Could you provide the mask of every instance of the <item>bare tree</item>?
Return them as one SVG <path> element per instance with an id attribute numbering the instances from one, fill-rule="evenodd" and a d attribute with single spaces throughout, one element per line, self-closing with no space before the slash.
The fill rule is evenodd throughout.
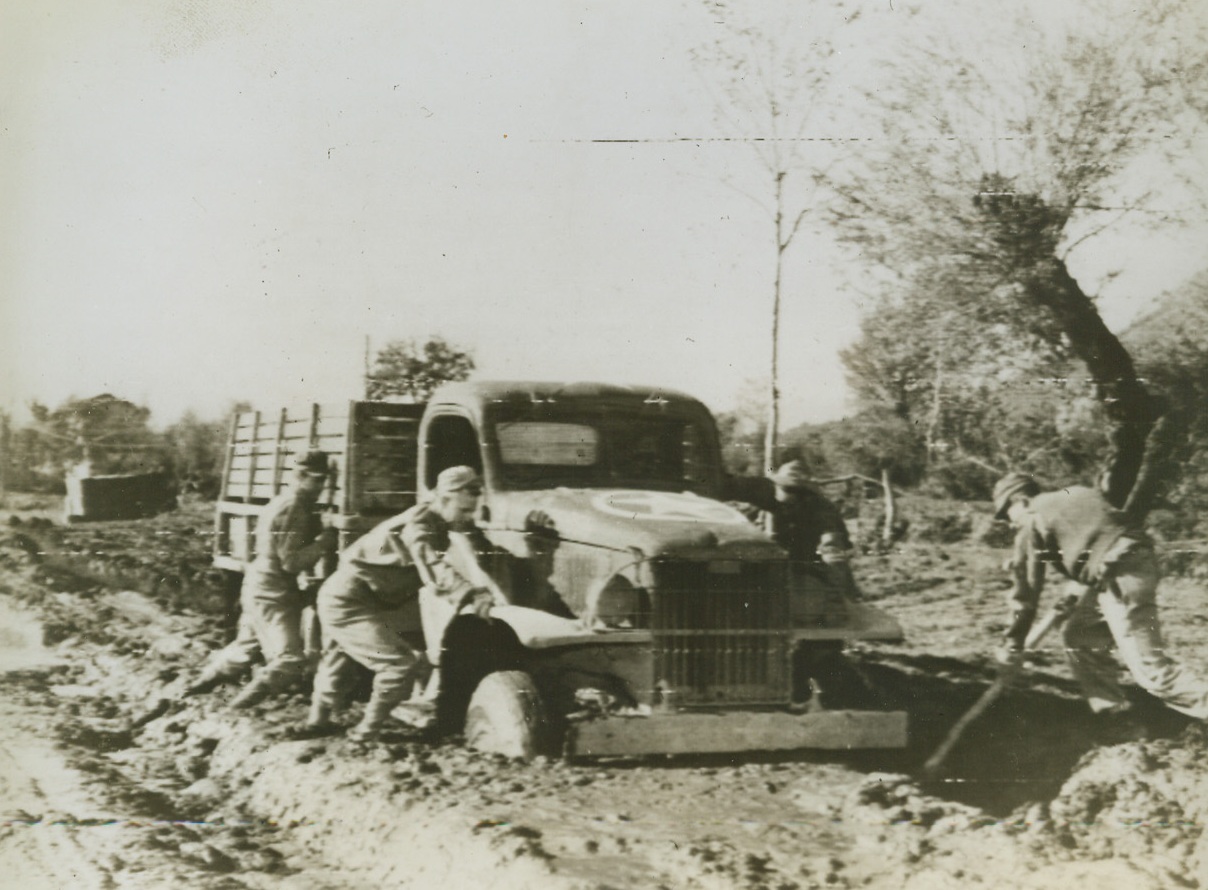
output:
<path id="1" fill-rule="evenodd" d="M 10 460 L 11 426 L 11 415 L 6 411 L 0 408 L 0 507 L 7 507 L 8 475 L 8 468 Z"/>
<path id="2" fill-rule="evenodd" d="M 730 137 L 750 148 L 762 177 L 762 187 L 753 191 L 729 182 L 764 210 L 771 223 L 774 270 L 770 311 L 770 368 L 764 462 L 769 469 L 775 466 L 779 442 L 781 305 L 786 256 L 811 212 L 820 209 L 818 181 L 825 169 L 827 143 L 818 128 L 827 109 L 838 60 L 836 33 L 859 16 L 858 11 L 820 2 L 799 3 L 784 7 L 784 15 L 769 17 L 769 3 L 749 4 L 727 0 L 702 0 L 706 11 L 715 25 L 715 39 L 693 51 L 693 61 L 714 98 L 716 117 Z"/>

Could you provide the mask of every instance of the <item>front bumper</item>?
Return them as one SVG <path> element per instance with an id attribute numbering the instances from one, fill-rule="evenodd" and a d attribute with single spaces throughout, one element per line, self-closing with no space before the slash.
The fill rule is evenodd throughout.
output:
<path id="1" fill-rule="evenodd" d="M 870 711 L 836 710 L 797 714 L 786 712 L 755 712 L 655 714 L 647 717 L 604 717 L 570 725 L 564 751 L 569 756 L 596 757 L 811 749 L 838 750 L 902 748 L 907 744 L 907 714 L 901 711 Z"/>

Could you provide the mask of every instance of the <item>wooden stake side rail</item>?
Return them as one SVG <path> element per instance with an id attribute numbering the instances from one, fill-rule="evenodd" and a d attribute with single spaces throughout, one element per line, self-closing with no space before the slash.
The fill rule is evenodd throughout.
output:
<path id="1" fill-rule="evenodd" d="M 378 521 L 402 511 L 415 502 L 417 486 L 418 429 L 424 406 L 389 402 L 351 401 L 340 404 L 310 404 L 271 412 L 249 411 L 236 414 L 231 421 L 220 498 L 216 511 L 215 566 L 238 571 L 253 557 L 255 522 L 261 507 L 288 485 L 295 456 L 315 448 L 328 453 L 335 473 L 319 501 L 334 517 L 339 532 L 341 549 Z"/>

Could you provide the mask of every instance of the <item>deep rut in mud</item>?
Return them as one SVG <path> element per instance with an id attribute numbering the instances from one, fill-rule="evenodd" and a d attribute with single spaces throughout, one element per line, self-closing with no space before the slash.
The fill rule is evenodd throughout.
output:
<path id="1" fill-rule="evenodd" d="M 890 703 L 908 711 L 912 722 L 908 748 L 881 759 L 871 751 L 864 768 L 896 770 L 911 775 L 928 793 L 954 802 L 975 806 L 1001 818 L 1022 806 L 1052 801 L 1086 755 L 1115 739 L 1093 718 L 1073 683 L 1051 677 L 1021 682 L 1019 687 L 1005 690 L 980 717 L 969 725 L 934 776 L 922 769 L 960 718 L 997 679 L 992 665 L 976 666 L 929 656 L 872 664 L 865 669 Z M 1152 739 L 1174 738 L 1192 722 L 1138 692 L 1135 706 Z"/>
<path id="2" fill-rule="evenodd" d="M 862 660 L 858 666 L 883 708 L 906 710 L 910 716 L 909 742 L 904 749 L 858 751 L 843 753 L 805 751 L 745 754 L 740 761 L 750 764 L 839 764 L 865 775 L 888 773 L 907 776 L 934 798 L 976 807 L 999 819 L 1025 806 L 1050 803 L 1086 756 L 1103 745 L 1123 740 L 1095 722 L 1072 681 L 1048 677 L 1032 686 L 1024 679 L 1019 687 L 1006 690 L 959 737 L 940 769 L 930 774 L 924 767 L 959 719 L 996 680 L 995 667 L 933 657 L 883 657 Z M 1149 740 L 1176 738 L 1193 721 L 1165 708 L 1140 692 L 1134 703 Z M 609 762 L 610 768 L 656 767 L 666 769 L 714 768 L 733 764 L 733 756 L 697 755 Z"/>
<path id="3" fill-rule="evenodd" d="M 26 611 L 3 604 L 4 654 L 0 683 L 0 786 L 5 805 L 0 830 L 0 864 L 6 885 L 25 888 L 162 887 L 181 882 L 207 890 L 236 890 L 260 886 L 255 877 L 288 873 L 283 856 L 270 845 L 279 828 L 256 821 L 234 825 L 216 824 L 206 819 L 206 807 L 179 794 L 181 785 L 176 770 L 147 770 L 154 760 L 139 748 L 120 705 L 90 684 L 76 682 L 87 673 L 41 645 L 41 628 Z"/>

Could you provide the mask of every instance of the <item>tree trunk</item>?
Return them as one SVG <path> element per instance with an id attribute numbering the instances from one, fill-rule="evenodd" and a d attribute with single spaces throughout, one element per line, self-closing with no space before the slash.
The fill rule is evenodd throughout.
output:
<path id="1" fill-rule="evenodd" d="M 1069 340 L 1076 355 L 1085 362 L 1096 384 L 1101 386 L 1122 385 L 1127 388 L 1138 387 L 1145 391 L 1137 378 L 1132 358 L 1114 334 L 1108 329 L 1093 302 L 1084 292 L 1060 259 L 1054 258 L 1049 261 L 1040 263 L 1026 284 L 1029 295 L 1033 300 L 1053 312 Z"/>
<path id="2" fill-rule="evenodd" d="M 1137 376 L 1132 358 L 1116 336 L 1108 329 L 1092 300 L 1086 295 L 1060 259 L 1054 258 L 1038 264 L 1026 284 L 1028 295 L 1037 303 L 1053 312 L 1067 337 L 1075 354 L 1086 364 L 1110 422 L 1109 438 L 1110 450 L 1099 486 L 1108 500 L 1116 508 L 1124 509 L 1137 482 L 1146 454 L 1148 437 L 1162 411 Z M 1146 478 L 1146 489 L 1156 484 L 1152 478 Z"/>
<path id="3" fill-rule="evenodd" d="M 0 507 L 7 507 L 7 472 L 10 460 L 11 427 L 8 413 L 0 410 Z"/>
<path id="4" fill-rule="evenodd" d="M 371 360 L 371 354 L 370 335 L 366 335 L 363 362 L 363 398 L 368 399 L 373 399 L 373 394 Z"/>
<path id="5" fill-rule="evenodd" d="M 775 179 L 776 214 L 775 218 L 776 260 L 771 319 L 769 415 L 764 448 L 764 462 L 767 472 L 773 472 L 776 466 L 779 441 L 779 337 L 781 302 L 781 286 L 784 252 L 787 246 L 783 237 L 783 184 L 784 172 L 779 172 Z"/>
<path id="6" fill-rule="evenodd" d="M 771 348 L 769 406 L 767 428 L 765 433 L 764 458 L 765 469 L 769 472 L 775 470 L 779 443 L 779 358 L 778 351 L 780 308 L 780 259 L 778 255 L 777 272 L 773 300 L 771 334 Z"/>
<path id="7" fill-rule="evenodd" d="M 934 463 L 938 439 L 942 429 L 943 407 L 944 365 L 946 341 L 942 327 L 935 339 L 935 364 L 932 408 L 925 435 L 926 456 L 928 464 Z"/>

